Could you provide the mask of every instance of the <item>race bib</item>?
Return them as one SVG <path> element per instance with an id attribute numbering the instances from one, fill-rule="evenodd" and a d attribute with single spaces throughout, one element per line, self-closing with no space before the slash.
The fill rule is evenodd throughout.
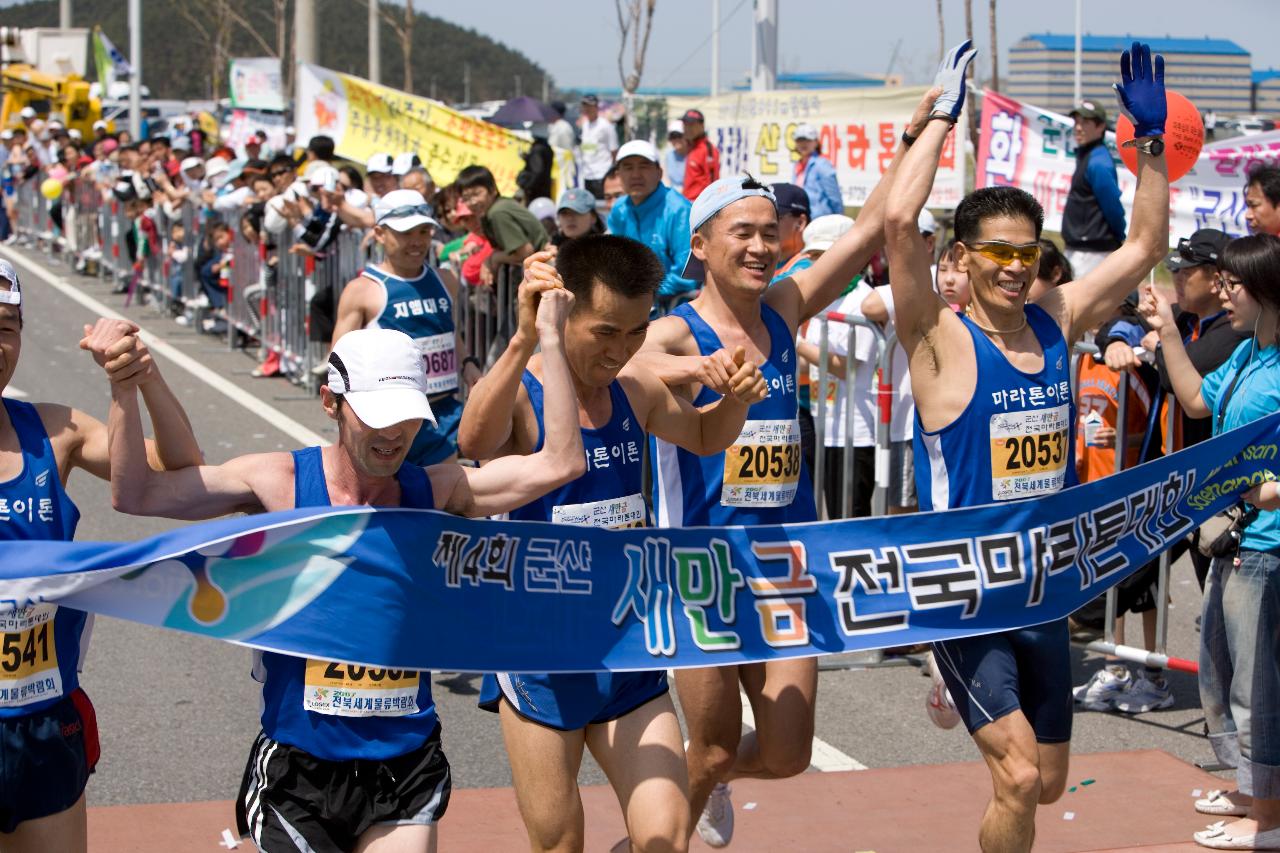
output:
<path id="1" fill-rule="evenodd" d="M 788 506 L 793 502 L 798 486 L 802 458 L 798 420 L 747 420 L 734 445 L 725 451 L 723 482 L 720 503 L 725 506 L 762 508 Z"/>
<path id="2" fill-rule="evenodd" d="M 52 604 L 38 604 L 19 609 L 0 618 L 0 629 L 3 633 L 0 642 L 0 707 L 12 708 L 59 697 L 64 694 L 55 643 L 54 620 L 57 606 Z"/>
<path id="3" fill-rule="evenodd" d="M 328 715 L 354 717 L 385 716 L 402 716 L 415 713 L 419 710 L 416 700 L 420 683 L 420 675 L 417 671 L 367 667 L 354 664 L 339 663 L 307 658 L 305 667 L 304 710 Z"/>
<path id="4" fill-rule="evenodd" d="M 1069 406 L 1061 405 L 1050 408 L 994 414 L 990 421 L 990 434 L 993 500 L 1010 500 L 1057 492 L 1063 488 L 1068 456 Z"/>
<path id="5" fill-rule="evenodd" d="M 598 501 L 554 507 L 552 522 L 559 524 L 570 524 L 610 529 L 646 527 L 646 514 L 643 498 L 639 493 Z"/>
<path id="6" fill-rule="evenodd" d="M 415 339 L 423 355 L 426 374 L 427 394 L 433 394 L 455 390 L 458 386 L 455 341 L 455 335 L 450 332 Z"/>

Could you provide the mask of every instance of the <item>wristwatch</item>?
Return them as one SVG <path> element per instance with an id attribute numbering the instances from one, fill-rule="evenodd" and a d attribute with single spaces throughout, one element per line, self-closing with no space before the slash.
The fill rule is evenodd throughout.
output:
<path id="1" fill-rule="evenodd" d="M 1153 156 L 1159 156 L 1163 154 L 1165 149 L 1165 144 L 1162 137 L 1158 136 L 1152 136 L 1139 139 L 1134 139 L 1124 143 L 1124 147 L 1134 147 L 1140 152 Z"/>

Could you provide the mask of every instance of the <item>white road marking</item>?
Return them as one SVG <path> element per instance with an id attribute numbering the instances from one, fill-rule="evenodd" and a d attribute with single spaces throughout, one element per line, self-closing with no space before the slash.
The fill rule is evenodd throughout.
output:
<path id="1" fill-rule="evenodd" d="M 854 771 L 866 770 L 868 767 L 815 735 L 813 739 L 811 751 L 811 767 L 821 772 Z M 754 730 L 756 727 L 754 715 L 748 698 L 745 693 L 741 693 L 743 725 Z"/>
<path id="2" fill-rule="evenodd" d="M 5 397 L 12 399 L 28 399 L 30 395 L 26 392 L 11 385 L 8 385 L 0 394 Z"/>
<path id="3" fill-rule="evenodd" d="M 331 442 L 233 383 L 144 328 L 139 335 L 149 348 L 169 361 L 303 445 L 327 445 Z M 56 290 L 99 316 L 135 322 L 14 252 L 0 249 L 0 254 L 14 262 Z"/>

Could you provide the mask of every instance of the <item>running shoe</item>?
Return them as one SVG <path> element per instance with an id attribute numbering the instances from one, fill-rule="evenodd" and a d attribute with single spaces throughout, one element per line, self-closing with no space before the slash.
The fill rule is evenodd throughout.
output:
<path id="1" fill-rule="evenodd" d="M 1080 703 L 1086 710 L 1099 711 L 1111 710 L 1113 700 L 1129 686 L 1132 680 L 1127 668 L 1122 676 L 1118 675 L 1106 666 L 1100 669 L 1084 684 L 1074 688 L 1072 692 L 1076 702 Z"/>
<path id="2" fill-rule="evenodd" d="M 714 848 L 724 848 L 731 842 L 734 828 L 734 813 L 730 795 L 732 790 L 727 784 L 720 783 L 715 786 L 697 823 L 698 834 L 707 845 Z"/>
<path id="3" fill-rule="evenodd" d="M 1128 714 L 1137 714 L 1172 707 L 1175 701 L 1165 678 L 1158 675 L 1151 677 L 1144 672 L 1131 682 L 1129 688 L 1113 697 L 1112 704 L 1114 708 Z"/>
<path id="4" fill-rule="evenodd" d="M 926 711 L 933 724 L 941 729 L 948 730 L 953 728 L 959 723 L 961 718 L 947 686 L 937 670 L 936 661 L 931 651 L 926 657 L 926 664 L 932 683 L 926 698 Z"/>

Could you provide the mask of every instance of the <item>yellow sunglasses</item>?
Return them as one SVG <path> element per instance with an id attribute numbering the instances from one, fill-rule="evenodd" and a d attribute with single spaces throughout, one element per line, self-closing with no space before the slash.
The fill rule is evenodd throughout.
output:
<path id="1" fill-rule="evenodd" d="M 979 254 L 1003 267 L 1011 265 L 1015 259 L 1019 260 L 1024 266 L 1029 267 L 1037 262 L 1041 254 L 1041 248 L 1038 243 L 1014 244 L 1003 241 L 983 241 L 965 245 L 974 250 Z"/>

